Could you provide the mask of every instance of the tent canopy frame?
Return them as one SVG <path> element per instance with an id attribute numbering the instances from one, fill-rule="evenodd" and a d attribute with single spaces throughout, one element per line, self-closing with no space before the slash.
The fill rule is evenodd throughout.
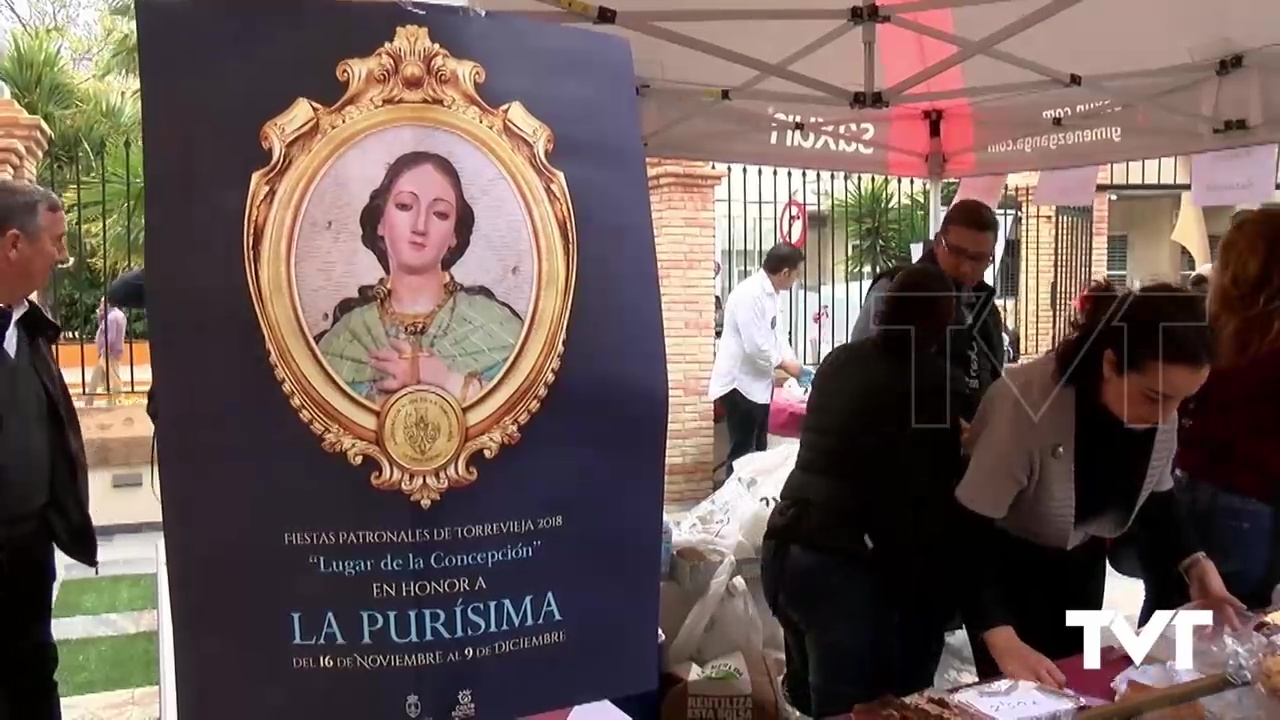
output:
<path id="1" fill-rule="evenodd" d="M 1162 105 L 1161 97 L 1216 78 L 1220 80 L 1245 67 L 1246 52 L 1159 68 L 1086 77 L 1068 69 L 1053 68 L 997 48 L 1002 43 L 1080 4 L 1084 0 L 1047 0 L 1037 8 L 976 40 L 940 30 L 904 16 L 929 10 L 952 9 L 1008 2 L 1004 0 L 914 0 L 887 6 L 868 0 L 846 8 L 678 9 L 623 11 L 578 0 L 535 0 L 556 9 L 516 13 L 544 21 L 611 25 L 752 70 L 757 74 L 735 87 L 715 88 L 664 87 L 659 79 L 637 78 L 636 91 L 642 97 L 665 95 L 702 99 L 704 104 L 646 133 L 646 143 L 706 112 L 720 112 L 745 129 L 778 128 L 779 120 L 757 110 L 733 106 L 735 100 L 760 100 L 848 108 L 850 115 L 822 121 L 824 131 L 849 123 L 887 119 L 892 106 L 955 99 L 977 100 L 1012 94 L 1045 92 L 1075 87 L 1093 92 L 1100 103 L 1098 108 L 1044 121 L 1054 130 L 1067 129 L 1121 106 L 1142 108 L 1147 114 L 1158 115 L 1176 127 L 1156 131 L 1171 138 L 1224 134 L 1253 129 L 1246 118 L 1219 117 L 1214 107 L 1195 114 Z M 770 62 L 657 24 L 798 20 L 837 22 L 830 31 L 776 62 Z M 884 23 L 953 46 L 956 51 L 888 88 L 877 86 L 876 49 L 878 27 Z M 854 30 L 860 30 L 864 53 L 863 82 L 857 91 L 793 70 L 791 66 Z M 939 92 L 913 92 L 916 88 L 952 68 L 981 55 L 1044 78 Z M 941 110 L 925 110 L 920 117 L 930 128 L 930 149 L 925 158 L 931 179 L 941 178 L 947 169 L 939 140 L 946 114 Z M 1155 92 L 1127 93 L 1113 85 L 1131 79 L 1168 79 L 1168 86 Z M 809 90 L 813 94 L 756 89 L 768 79 L 779 79 Z M 921 153 L 866 139 L 861 144 L 916 158 Z M 1007 126 L 1011 136 L 1021 132 L 1044 132 L 1045 126 Z M 982 121 L 1001 126 L 998 114 Z M 806 123 L 796 121 L 790 129 L 804 131 Z M 984 111 L 975 108 L 971 116 L 978 121 Z M 951 151 L 965 153 L 975 147 Z"/>

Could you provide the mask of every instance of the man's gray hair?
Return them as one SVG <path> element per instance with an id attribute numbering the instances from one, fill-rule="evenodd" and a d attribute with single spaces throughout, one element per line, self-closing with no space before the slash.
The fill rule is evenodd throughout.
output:
<path id="1" fill-rule="evenodd" d="M 15 180 L 0 179 L 0 237 L 15 229 L 27 237 L 33 237 L 40 232 L 40 217 L 43 212 L 63 212 L 62 202 L 53 192 L 39 185 Z"/>

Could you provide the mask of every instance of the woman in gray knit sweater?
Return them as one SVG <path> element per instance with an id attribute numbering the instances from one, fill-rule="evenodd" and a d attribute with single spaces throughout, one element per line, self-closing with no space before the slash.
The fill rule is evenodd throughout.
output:
<path id="1" fill-rule="evenodd" d="M 1006 676 L 1057 685 L 1064 679 L 1052 661 L 1078 654 L 1083 650 L 1083 630 L 1065 625 L 1065 610 L 1101 609 L 1106 577 L 1107 540 L 1121 535 L 1141 515 L 1142 525 L 1161 535 L 1162 562 L 1183 572 L 1193 598 L 1219 610 L 1240 605 L 1225 589 L 1218 572 L 1191 535 L 1175 504 L 1170 470 L 1176 443 L 1177 407 L 1207 379 L 1212 347 L 1202 296 L 1168 284 L 1149 285 L 1134 293 L 1099 283 L 1083 296 L 1074 331 L 1049 355 L 1011 370 L 985 396 L 970 433 L 971 462 L 956 492 L 961 508 L 960 532 L 978 543 L 979 576 L 963 605 L 980 677 Z"/>

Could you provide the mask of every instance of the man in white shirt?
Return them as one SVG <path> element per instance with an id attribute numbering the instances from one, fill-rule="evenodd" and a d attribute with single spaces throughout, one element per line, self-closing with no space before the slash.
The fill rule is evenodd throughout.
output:
<path id="1" fill-rule="evenodd" d="M 782 242 L 769 250 L 759 271 L 736 286 L 729 295 L 724 307 L 724 324 L 710 378 L 709 396 L 720 403 L 725 415 L 730 445 L 727 461 L 726 477 L 731 476 L 734 462 L 744 455 L 766 449 L 769 411 L 774 385 L 774 369 L 780 369 L 795 378 L 800 378 L 803 371 L 792 350 L 777 332 L 778 294 L 789 289 L 799 276 L 804 259 L 803 250 Z"/>

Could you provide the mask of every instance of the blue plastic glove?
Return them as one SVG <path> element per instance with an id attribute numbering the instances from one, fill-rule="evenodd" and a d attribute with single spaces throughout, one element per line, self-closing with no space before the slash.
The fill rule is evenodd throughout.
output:
<path id="1" fill-rule="evenodd" d="M 810 389 L 814 378 L 815 372 L 812 368 L 806 366 L 802 368 L 798 383 L 803 389 Z"/>

